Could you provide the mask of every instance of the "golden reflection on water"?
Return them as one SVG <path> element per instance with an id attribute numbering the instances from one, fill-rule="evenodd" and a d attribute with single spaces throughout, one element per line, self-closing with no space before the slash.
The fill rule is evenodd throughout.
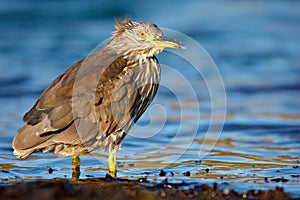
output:
<path id="1" fill-rule="evenodd" d="M 189 178 L 197 180 L 199 179 L 222 180 L 228 181 L 246 183 L 255 181 L 260 184 L 265 183 L 265 177 L 272 178 L 276 177 L 276 174 L 273 174 L 263 171 L 268 170 L 291 168 L 292 165 L 299 165 L 298 161 L 299 157 L 290 155 L 274 155 L 271 153 L 268 154 L 247 152 L 247 150 L 256 150 L 261 151 L 266 150 L 272 152 L 282 152 L 296 150 L 300 147 L 292 145 L 283 147 L 279 146 L 261 145 L 264 143 L 272 144 L 273 139 L 267 138 L 259 138 L 252 141 L 256 144 L 252 146 L 243 146 L 244 142 L 252 142 L 246 139 L 221 138 L 207 156 L 197 163 L 199 151 L 200 149 L 194 147 L 188 149 L 181 154 L 181 157 L 193 158 L 192 159 L 182 160 L 178 160 L 175 162 L 168 162 L 168 158 L 175 156 L 179 156 L 177 154 L 181 149 L 175 146 L 170 146 L 162 152 L 150 154 L 134 153 L 126 156 L 122 155 L 118 158 L 119 168 L 120 171 L 140 171 L 140 176 L 145 175 L 142 170 L 147 171 L 156 171 L 147 176 L 155 178 L 159 176 L 157 170 L 164 169 L 168 169 L 174 173 L 176 177 L 184 177 L 183 172 L 191 170 L 191 175 Z M 106 168 L 100 167 L 89 167 L 85 170 L 106 170 Z M 96 154 L 96 157 L 105 159 L 107 155 L 101 154 Z M 202 140 L 196 139 L 193 141 L 200 146 L 202 145 Z M 207 140 L 207 144 L 214 144 L 214 140 Z"/>
<path id="2" fill-rule="evenodd" d="M 29 169 L 33 167 L 18 166 L 14 163 L 7 163 L 5 164 L 0 164 L 0 170 L 8 170 L 18 168 L 25 168 Z"/>

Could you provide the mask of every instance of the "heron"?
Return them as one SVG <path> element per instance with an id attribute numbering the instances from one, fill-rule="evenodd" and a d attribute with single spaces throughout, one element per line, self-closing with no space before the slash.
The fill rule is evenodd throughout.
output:
<path id="1" fill-rule="evenodd" d="M 94 150 L 99 149 L 104 151 L 108 150 L 108 169 L 110 177 L 117 177 L 116 154 L 124 137 L 145 111 L 156 95 L 160 80 L 160 67 L 156 55 L 160 53 L 166 48 L 174 48 L 185 49 L 184 45 L 175 40 L 164 37 L 162 31 L 154 23 L 133 21 L 129 17 L 115 22 L 115 29 L 109 42 L 102 48 L 97 50 L 68 68 L 51 83 L 42 93 L 33 106 L 23 117 L 24 126 L 19 129 L 12 143 L 15 155 L 19 158 L 24 158 L 35 152 L 51 152 L 59 156 L 72 156 L 72 177 L 78 178 L 80 174 L 80 161 L 79 156 L 87 154 Z"/>

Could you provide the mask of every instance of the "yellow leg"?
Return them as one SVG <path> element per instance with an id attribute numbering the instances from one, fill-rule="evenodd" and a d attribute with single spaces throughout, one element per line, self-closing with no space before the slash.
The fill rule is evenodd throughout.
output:
<path id="1" fill-rule="evenodd" d="M 74 155 L 72 157 L 72 178 L 78 179 L 80 175 L 80 158 L 78 156 Z"/>
<path id="2" fill-rule="evenodd" d="M 110 149 L 109 152 L 108 160 L 109 174 L 112 177 L 116 177 L 117 172 L 116 163 L 116 151 L 118 150 L 114 149 Z"/>

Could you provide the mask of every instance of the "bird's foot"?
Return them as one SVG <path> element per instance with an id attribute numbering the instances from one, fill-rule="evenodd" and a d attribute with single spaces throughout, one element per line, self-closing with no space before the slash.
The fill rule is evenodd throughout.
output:
<path id="1" fill-rule="evenodd" d="M 117 177 L 111 176 L 110 174 L 106 174 L 105 179 L 107 181 L 113 181 L 117 180 Z"/>
<path id="2" fill-rule="evenodd" d="M 111 149 L 113 150 L 110 150 L 108 158 L 108 162 L 109 174 L 110 177 L 116 178 L 117 173 L 117 169 L 116 154 L 116 149 Z"/>
<path id="3" fill-rule="evenodd" d="M 80 158 L 77 156 L 72 156 L 72 178 L 74 179 L 78 179 L 80 175 Z"/>

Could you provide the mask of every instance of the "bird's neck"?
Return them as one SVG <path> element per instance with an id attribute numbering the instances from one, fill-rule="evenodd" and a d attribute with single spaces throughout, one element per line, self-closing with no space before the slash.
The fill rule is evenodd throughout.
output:
<path id="1" fill-rule="evenodd" d="M 125 59 L 126 59 L 130 62 L 134 63 L 139 62 L 137 63 L 141 64 L 152 58 L 163 50 L 155 48 L 153 48 L 151 49 L 145 50 L 137 50 L 125 52 L 123 55 Z"/>
<path id="2" fill-rule="evenodd" d="M 139 44 L 136 44 L 136 49 L 134 49 L 131 47 L 124 46 L 122 42 L 120 42 L 117 40 L 111 40 L 106 46 L 105 48 L 109 49 L 119 55 L 126 59 L 131 63 L 137 63 L 135 62 L 142 63 L 146 61 L 146 60 L 151 58 L 163 51 L 163 49 L 161 48 L 157 48 L 155 47 L 147 49 L 139 49 Z"/>

